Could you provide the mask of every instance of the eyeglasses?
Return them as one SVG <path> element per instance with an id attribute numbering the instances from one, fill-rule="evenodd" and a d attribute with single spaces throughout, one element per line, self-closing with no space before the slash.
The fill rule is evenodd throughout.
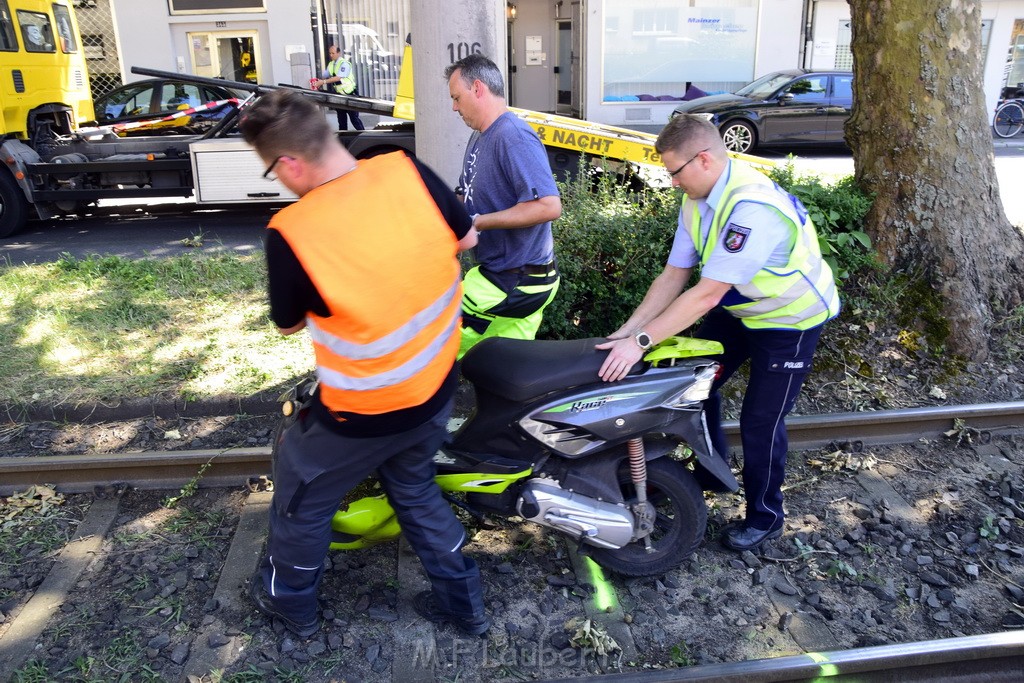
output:
<path id="1" fill-rule="evenodd" d="M 706 148 L 701 150 L 694 155 L 685 163 L 675 170 L 669 172 L 669 176 L 674 178 L 678 174 L 683 171 L 686 166 L 688 165 L 703 153 L 707 152 L 711 148 Z"/>
<path id="2" fill-rule="evenodd" d="M 278 163 L 281 159 L 286 158 L 286 155 L 281 155 L 276 158 L 265 171 L 262 178 L 272 181 L 278 180 L 277 173 L 274 173 L 274 169 Z"/>

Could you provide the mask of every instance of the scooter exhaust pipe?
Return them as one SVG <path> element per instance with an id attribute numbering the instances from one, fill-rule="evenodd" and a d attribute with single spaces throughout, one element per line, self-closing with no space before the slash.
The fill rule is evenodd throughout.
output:
<path id="1" fill-rule="evenodd" d="M 564 490 L 553 481 L 542 479 L 532 479 L 526 485 L 517 503 L 517 513 L 525 519 L 558 530 L 583 543 L 609 549 L 618 549 L 630 543 L 634 535 L 634 515 L 627 508 Z"/>

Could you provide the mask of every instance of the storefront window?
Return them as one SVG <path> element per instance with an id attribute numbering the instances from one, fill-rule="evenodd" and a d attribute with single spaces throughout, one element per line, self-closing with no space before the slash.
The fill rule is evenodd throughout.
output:
<path id="1" fill-rule="evenodd" d="M 255 83 L 259 82 L 259 66 L 253 56 L 259 54 L 257 43 L 257 35 L 255 31 L 241 31 L 237 32 L 218 32 L 214 33 L 198 32 L 188 34 L 192 55 L 192 67 L 195 75 L 241 82 Z"/>
<path id="2" fill-rule="evenodd" d="M 603 49 L 603 101 L 669 100 L 682 98 L 690 84 L 708 92 L 732 91 L 753 79 L 758 0 L 692 0 L 684 5 L 677 0 L 604 0 L 605 25 Z"/>
<path id="3" fill-rule="evenodd" d="M 1007 77 L 1001 99 L 1024 97 L 1024 19 L 1017 19 L 1014 23 L 1009 50 L 1007 68 Z"/>

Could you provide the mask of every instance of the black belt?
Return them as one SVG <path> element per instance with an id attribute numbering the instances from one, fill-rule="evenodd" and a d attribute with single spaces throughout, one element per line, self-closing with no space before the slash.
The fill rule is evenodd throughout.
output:
<path id="1" fill-rule="evenodd" d="M 555 265 L 554 261 L 545 264 L 537 265 L 529 264 L 516 268 L 500 271 L 504 274 L 518 274 L 541 275 L 546 275 L 554 269 Z"/>

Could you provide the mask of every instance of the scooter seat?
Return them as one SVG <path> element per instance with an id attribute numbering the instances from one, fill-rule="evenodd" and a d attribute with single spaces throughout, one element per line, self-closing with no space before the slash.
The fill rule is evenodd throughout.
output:
<path id="1" fill-rule="evenodd" d="M 464 356 L 462 362 L 462 375 L 476 386 L 513 401 L 525 401 L 553 391 L 581 385 L 601 382 L 598 372 L 608 352 L 595 349 L 595 345 L 608 340 L 601 338 L 559 341 L 510 339 L 493 337 L 481 341 Z M 630 369 L 629 375 L 640 373 L 645 365 L 639 362 Z"/>

